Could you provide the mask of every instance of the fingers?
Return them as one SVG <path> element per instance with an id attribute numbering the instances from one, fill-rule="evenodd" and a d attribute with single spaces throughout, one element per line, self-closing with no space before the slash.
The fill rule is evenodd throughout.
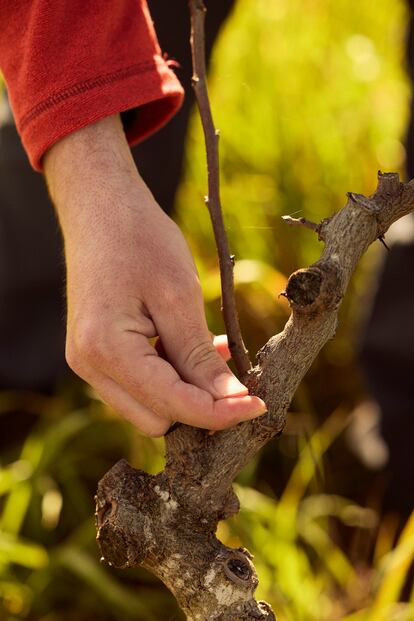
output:
<path id="1" fill-rule="evenodd" d="M 130 329 L 124 330 L 103 329 L 103 323 L 91 322 L 86 330 L 79 331 L 76 340 L 68 339 L 67 356 L 69 364 L 75 372 L 92 385 L 104 400 L 120 414 L 133 423 L 142 433 L 152 436 L 164 435 L 173 421 L 212 430 L 225 429 L 242 421 L 251 419 L 267 411 L 264 402 L 256 396 L 249 396 L 245 387 L 233 397 L 215 398 L 210 391 L 182 379 L 170 362 L 162 358 L 148 342 L 147 337 Z M 214 349 L 215 363 L 222 373 L 223 368 L 228 369 L 224 361 L 229 355 L 225 335 L 215 340 L 220 356 L 214 348 L 208 331 L 209 347 Z M 225 376 L 226 381 L 234 377 L 228 372 Z"/>
<path id="2" fill-rule="evenodd" d="M 231 353 L 228 346 L 228 342 L 227 335 L 225 334 L 215 336 L 214 334 L 210 333 L 215 348 L 217 352 L 221 357 L 226 362 L 231 359 Z M 165 350 L 161 341 L 162 340 L 158 338 L 155 344 L 155 349 L 160 357 L 166 359 L 167 357 Z"/>
<path id="3" fill-rule="evenodd" d="M 167 430 L 172 420 L 199 427 L 214 430 L 224 429 L 244 420 L 248 420 L 262 414 L 265 410 L 264 402 L 257 397 L 249 395 L 215 400 L 209 392 L 183 381 L 169 363 L 158 356 L 145 337 L 136 333 L 127 332 L 115 343 L 108 347 L 108 354 L 94 360 L 94 364 L 99 364 L 99 375 L 90 369 L 74 369 L 93 385 L 106 402 L 133 423 L 146 435 L 159 435 Z M 103 383 L 102 376 L 112 379 Z M 159 417 L 162 422 L 156 421 Z"/>
<path id="4" fill-rule="evenodd" d="M 123 341 L 123 348 L 115 358 L 111 357 L 111 367 L 112 377 L 132 396 L 152 411 L 165 418 L 209 429 L 219 429 L 256 416 L 264 411 L 264 404 L 258 397 L 243 396 L 237 398 L 215 401 L 210 393 L 192 384 L 183 381 L 173 367 L 165 360 L 158 356 L 143 335 L 129 333 Z"/>
<path id="5" fill-rule="evenodd" d="M 161 340 L 168 359 L 181 377 L 187 382 L 208 392 L 216 399 L 248 395 L 248 390 L 232 373 L 224 359 L 227 354 L 225 344 L 221 338 L 218 343 L 218 352 L 213 344 L 206 322 L 200 287 L 195 278 L 190 287 L 187 282 L 182 281 L 181 287 L 173 291 L 165 291 L 161 303 L 148 307 Z"/>
<path id="6" fill-rule="evenodd" d="M 151 437 L 161 437 L 167 432 L 173 421 L 161 417 L 148 409 L 137 401 L 115 382 L 111 379 L 102 375 L 96 374 L 93 380 L 89 380 L 102 400 L 109 405 L 118 413 L 131 423 L 144 435 Z"/>
<path id="7" fill-rule="evenodd" d="M 217 352 L 226 362 L 231 359 L 231 353 L 228 346 L 228 340 L 226 334 L 221 334 L 223 335 L 218 335 L 213 337 L 213 344 Z"/>
<path id="8" fill-rule="evenodd" d="M 135 426 L 142 434 L 152 437 L 159 437 L 165 434 L 172 423 L 170 417 L 164 418 L 145 406 L 141 401 L 134 398 L 130 394 L 108 375 L 99 370 L 99 361 L 105 358 L 102 349 L 93 348 L 80 350 L 76 348 L 73 342 L 68 341 L 66 348 L 66 355 L 67 361 L 72 370 L 93 387 L 102 400 Z"/>

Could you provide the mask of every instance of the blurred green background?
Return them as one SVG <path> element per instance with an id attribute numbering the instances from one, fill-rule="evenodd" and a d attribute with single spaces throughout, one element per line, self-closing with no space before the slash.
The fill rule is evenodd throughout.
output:
<path id="1" fill-rule="evenodd" d="M 315 260 L 322 249 L 314 234 L 284 225 L 280 218 L 284 213 L 319 221 L 343 205 L 347 190 L 368 194 L 375 190 L 377 169 L 403 171 L 405 158 L 403 142 L 410 94 L 403 63 L 408 9 L 401 0 L 240 0 L 214 51 L 210 87 L 216 124 L 221 130 L 222 197 L 230 242 L 238 261 L 236 268 L 237 294 L 244 336 L 253 354 L 271 335 L 281 330 L 289 312 L 286 300 L 278 297 L 290 272 Z M 219 535 L 230 545 L 246 545 L 253 553 L 261 582 L 257 595 L 272 603 L 280 621 L 401 621 L 414 619 L 414 601 L 406 584 L 414 553 L 414 518 L 403 525 L 397 516 L 380 511 L 386 476 L 365 467 L 349 449 L 350 432 L 355 421 L 355 408 L 365 397 L 355 354 L 373 271 L 384 250 L 378 243 L 365 257 L 343 303 L 337 337 L 325 347 L 298 391 L 284 438 L 270 444 L 242 474 L 236 486 L 243 506 L 239 515 L 220 526 Z M 182 619 L 171 596 L 152 576 L 141 570 L 119 572 L 101 565 L 95 541 L 93 495 L 98 479 L 121 457 L 127 457 L 133 465 L 154 473 L 163 467 L 163 442 L 141 438 L 83 388 L 51 396 L 0 394 L 0 415 L 24 415 L 29 436 L 0 437 L 0 621 L 168 621 Z M 178 196 L 178 219 L 190 243 L 200 271 L 211 329 L 222 333 L 217 263 L 207 212 L 202 202 L 206 189 L 205 156 L 199 120 L 194 115 L 187 146 L 185 174 Z"/>

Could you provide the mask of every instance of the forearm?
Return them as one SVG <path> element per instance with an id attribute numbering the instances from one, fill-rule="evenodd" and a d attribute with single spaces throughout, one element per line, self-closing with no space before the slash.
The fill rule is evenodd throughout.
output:
<path id="1" fill-rule="evenodd" d="M 94 289 L 100 287 L 102 277 L 108 280 L 108 292 L 116 296 L 117 288 L 128 287 L 128 277 L 119 248 L 129 246 L 136 242 L 137 248 L 129 250 L 137 255 L 139 244 L 139 223 L 145 220 L 144 212 L 159 209 L 139 175 L 129 149 L 119 116 L 115 115 L 81 129 L 66 137 L 53 146 L 45 156 L 44 169 L 49 191 L 57 212 L 64 239 L 67 275 L 68 320 L 70 328 L 80 312 L 90 316 L 100 311 L 94 304 L 105 304 L 106 300 Z M 78 332 L 83 329 L 77 322 Z"/>
<path id="2" fill-rule="evenodd" d="M 149 192 L 140 177 L 130 152 L 119 115 L 115 115 L 83 128 L 66 137 L 54 145 L 46 154 L 44 160 L 45 175 L 52 200 L 56 208 L 66 243 L 78 238 L 87 225 L 94 223 L 99 229 L 109 215 L 116 221 L 118 211 L 122 205 L 131 203 L 131 191 L 140 198 L 140 203 L 149 201 Z M 114 191 L 119 200 L 114 205 Z M 96 200 L 90 200 L 95 196 Z"/>

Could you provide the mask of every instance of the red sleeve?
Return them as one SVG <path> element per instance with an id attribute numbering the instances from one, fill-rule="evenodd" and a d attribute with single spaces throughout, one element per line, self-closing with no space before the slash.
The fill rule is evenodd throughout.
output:
<path id="1" fill-rule="evenodd" d="M 110 115 L 128 110 L 126 132 L 130 145 L 140 141 L 164 124 L 179 108 L 183 95 L 182 87 L 161 55 L 145 0 L 0 0 L 0 66 L 5 78 L 18 130 L 33 167 L 40 171 L 42 166 L 41 159 L 47 149 L 64 136 L 84 126 Z"/>

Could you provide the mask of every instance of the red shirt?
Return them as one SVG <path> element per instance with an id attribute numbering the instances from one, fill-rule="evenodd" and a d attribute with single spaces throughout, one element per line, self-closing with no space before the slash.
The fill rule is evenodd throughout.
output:
<path id="1" fill-rule="evenodd" d="M 130 145 L 138 142 L 162 126 L 178 110 L 183 98 L 182 87 L 161 54 L 145 0 L 0 0 L 0 67 L 4 75 L 17 127 L 31 163 L 35 169 L 41 170 L 43 156 L 46 150 L 65 135 L 107 116 L 129 110 L 125 130 Z"/>

